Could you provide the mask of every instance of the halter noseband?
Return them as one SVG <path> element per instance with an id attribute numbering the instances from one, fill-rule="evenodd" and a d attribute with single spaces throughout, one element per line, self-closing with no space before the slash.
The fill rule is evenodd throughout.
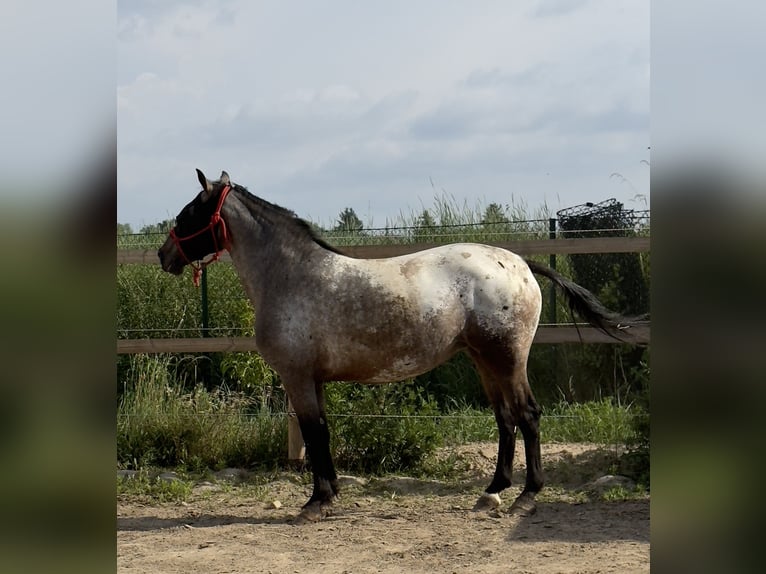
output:
<path id="1" fill-rule="evenodd" d="M 195 286 L 199 286 L 202 272 L 208 265 L 218 260 L 221 253 L 226 249 L 230 249 L 230 240 L 225 222 L 221 217 L 220 213 L 223 203 L 232 186 L 226 185 L 221 192 L 216 209 L 211 218 L 210 222 L 207 226 L 192 234 L 184 237 L 178 237 L 174 228 L 170 231 L 169 235 L 172 239 L 178 251 L 187 263 L 193 270 L 193 282 Z M 196 264 L 190 260 L 184 252 L 181 246 L 181 241 L 186 241 L 207 232 L 211 230 L 215 252 L 209 260 Z M 219 250 L 215 227 L 221 225 L 223 244 Z"/>

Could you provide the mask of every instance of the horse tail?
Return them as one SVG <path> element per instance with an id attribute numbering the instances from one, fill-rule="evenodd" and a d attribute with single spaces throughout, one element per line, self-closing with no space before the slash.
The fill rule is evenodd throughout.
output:
<path id="1" fill-rule="evenodd" d="M 649 314 L 631 317 L 627 317 L 607 309 L 596 297 L 593 293 L 549 267 L 529 260 L 525 260 L 531 271 L 535 274 L 541 275 L 547 278 L 563 292 L 571 310 L 574 311 L 590 324 L 611 337 L 625 343 L 636 343 L 629 329 L 639 323 L 648 320 Z"/>

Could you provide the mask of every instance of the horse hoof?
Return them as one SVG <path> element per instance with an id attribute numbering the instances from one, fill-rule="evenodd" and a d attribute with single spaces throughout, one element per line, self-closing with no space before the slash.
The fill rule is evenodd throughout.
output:
<path id="1" fill-rule="evenodd" d="M 473 511 L 487 511 L 496 509 L 500 506 L 501 502 L 500 496 L 496 493 L 487 493 L 485 492 L 477 501 L 474 507 L 473 506 Z"/>
<path id="2" fill-rule="evenodd" d="M 537 507 L 535 500 L 532 497 L 521 494 L 514 502 L 509 510 L 509 513 L 514 516 L 525 517 L 529 517 L 536 513 Z"/>
<path id="3" fill-rule="evenodd" d="M 331 515 L 331 509 L 329 504 L 313 503 L 304 507 L 292 522 L 293 525 L 298 526 L 306 524 L 318 522 Z"/>

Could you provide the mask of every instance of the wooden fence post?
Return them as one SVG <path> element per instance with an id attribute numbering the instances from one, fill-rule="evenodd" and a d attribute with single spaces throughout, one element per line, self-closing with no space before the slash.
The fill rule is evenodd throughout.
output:
<path id="1" fill-rule="evenodd" d="M 288 459 L 289 463 L 298 466 L 302 465 L 305 459 L 305 446 L 297 417 L 289 400 L 288 401 Z"/>

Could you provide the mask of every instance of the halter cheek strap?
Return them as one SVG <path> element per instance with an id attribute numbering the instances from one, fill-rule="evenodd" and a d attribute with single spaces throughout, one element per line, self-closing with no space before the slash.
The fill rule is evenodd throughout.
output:
<path id="1" fill-rule="evenodd" d="M 195 286 L 199 286 L 202 272 L 209 264 L 219 260 L 220 254 L 225 250 L 229 250 L 231 245 L 226 224 L 220 214 L 223 203 L 231 188 L 229 185 L 226 185 L 221 192 L 217 206 L 208 225 L 193 234 L 183 237 L 178 237 L 174 227 L 169 234 L 182 257 L 193 270 L 193 282 Z M 182 249 L 181 242 L 189 240 L 206 232 L 211 231 L 215 251 L 211 258 L 206 261 L 201 261 L 197 264 L 191 261 Z M 223 244 L 219 249 L 216 231 L 216 226 L 220 226 Z"/>

